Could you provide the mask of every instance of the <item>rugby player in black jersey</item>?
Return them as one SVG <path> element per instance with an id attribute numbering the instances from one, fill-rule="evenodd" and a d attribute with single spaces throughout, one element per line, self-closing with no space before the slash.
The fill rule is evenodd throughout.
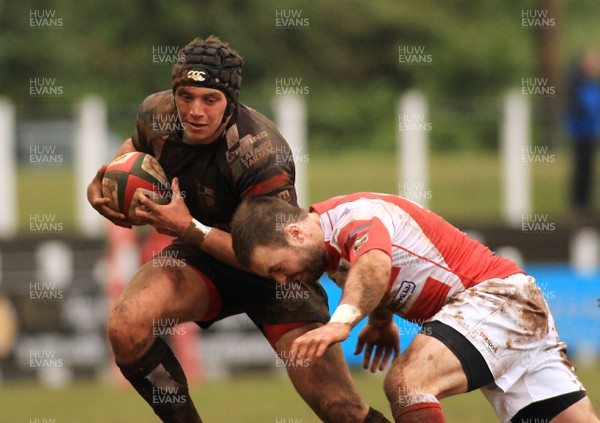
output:
<path id="1" fill-rule="evenodd" d="M 195 39 L 181 50 L 172 72 L 172 89 L 151 95 L 141 104 L 133 137 L 124 142 L 116 155 L 132 151 L 141 151 L 157 157 L 171 182 L 172 198 L 168 205 L 159 206 L 142 196 L 136 212 L 159 232 L 178 238 L 160 255 L 173 258 L 179 265 L 164 268 L 151 261 L 142 266 L 125 289 L 108 318 L 107 329 L 115 360 L 124 375 L 164 422 L 201 422 L 200 417 L 189 395 L 186 377 L 177 359 L 162 338 L 153 335 L 153 322 L 163 318 L 181 323 L 193 321 L 204 327 L 232 315 L 246 313 L 261 331 L 279 355 L 288 358 L 291 344 L 297 337 L 327 322 L 329 318 L 326 296 L 318 282 L 301 284 L 302 294 L 282 301 L 277 298 L 276 286 L 273 282 L 242 270 L 233 253 L 229 231 L 231 217 L 243 198 L 251 196 L 277 196 L 295 205 L 294 166 L 288 145 L 273 123 L 256 111 L 238 102 L 243 60 L 235 51 L 213 35 L 205 40 Z M 285 360 L 290 379 L 301 396 L 321 419 L 328 422 L 389 422 L 384 416 L 364 403 L 354 387 L 340 345 L 328 350 L 327 355 L 307 365 L 296 366 L 294 360 Z M 106 166 L 102 166 L 88 188 L 88 200 L 97 211 L 117 225 L 131 227 L 125 216 L 108 208 L 109 199 L 102 196 L 101 182 Z M 177 395 L 171 400 L 156 400 L 156 393 Z"/>

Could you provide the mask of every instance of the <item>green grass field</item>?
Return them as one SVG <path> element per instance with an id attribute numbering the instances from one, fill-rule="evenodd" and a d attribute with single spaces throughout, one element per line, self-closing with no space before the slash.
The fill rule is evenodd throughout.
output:
<path id="1" fill-rule="evenodd" d="M 491 152 L 432 153 L 429 165 L 429 186 L 426 190 L 431 191 L 430 208 L 451 221 L 459 223 L 501 221 L 501 174 L 499 156 Z M 314 202 L 336 195 L 359 191 L 371 191 L 397 193 L 402 189 L 399 184 L 395 152 L 346 151 L 338 153 L 310 153 L 308 164 L 309 201 Z M 19 196 L 18 203 L 21 232 L 28 233 L 29 216 L 37 214 L 53 214 L 57 222 L 63 223 L 66 232 L 74 231 L 75 205 L 75 195 L 86 195 L 74 192 L 75 185 L 71 169 L 67 167 L 39 168 L 24 167 L 19 170 L 18 187 Z M 551 220 L 559 220 L 568 215 L 569 184 L 571 168 L 569 151 L 557 150 L 553 164 L 531 164 L 533 212 L 548 214 Z M 595 204 L 600 208 L 600 184 L 595 184 Z M 596 168 L 600 176 L 600 156 Z"/>
<path id="2" fill-rule="evenodd" d="M 158 421 L 150 409 L 131 387 L 115 387 L 95 382 L 79 382 L 63 389 L 45 389 L 32 383 L 6 384 L 0 388 L 0 421 L 10 423 L 22 422 L 89 423 L 142 423 Z M 258 373 L 238 375 L 224 380 L 206 382 L 199 386 L 192 387 L 192 397 L 205 422 L 275 423 L 279 421 L 310 423 L 319 421 L 312 412 L 300 399 L 283 373 Z M 496 421 L 491 407 L 479 391 L 442 400 L 442 406 L 448 422 L 473 423 L 486 423 Z M 372 375 L 366 371 L 356 370 L 353 377 L 362 396 L 368 403 L 391 417 L 382 389 L 383 374 Z M 600 362 L 594 368 L 578 369 L 580 378 L 586 386 L 596 409 L 600 410 Z"/>

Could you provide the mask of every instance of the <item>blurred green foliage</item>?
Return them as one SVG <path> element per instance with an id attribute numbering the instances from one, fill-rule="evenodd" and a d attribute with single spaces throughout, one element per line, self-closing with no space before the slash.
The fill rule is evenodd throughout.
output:
<path id="1" fill-rule="evenodd" d="M 600 33 L 595 22 L 600 8 L 598 0 L 561 1 L 551 0 L 487 0 L 483 2 L 415 0 L 325 1 L 309 0 L 222 0 L 218 1 L 156 0 L 0 0 L 0 93 L 13 99 L 23 114 L 69 113 L 73 103 L 89 92 L 95 92 L 107 99 L 111 108 L 111 125 L 122 136 L 129 136 L 138 104 L 149 93 L 170 88 L 170 64 L 155 63 L 153 49 L 181 47 L 195 37 L 216 34 L 236 48 L 246 60 L 241 100 L 270 115 L 270 100 L 276 95 L 276 78 L 302 78 L 301 86 L 308 88 L 311 148 L 334 150 L 346 147 L 391 149 L 397 133 L 396 101 L 399 95 L 410 88 L 418 88 L 430 98 L 431 120 L 435 122 L 431 137 L 435 149 L 492 148 L 496 147 L 500 95 L 510 87 L 520 87 L 521 78 L 535 76 L 539 56 L 537 42 L 541 29 L 522 27 L 522 10 L 540 9 L 549 2 L 555 4 L 557 37 L 561 73 L 575 51 L 597 38 Z M 29 95 L 30 78 L 54 77 L 65 90 L 59 98 L 36 98 Z M 423 53 L 432 57 L 429 64 L 399 63 L 399 47 L 424 48 Z M 50 12 L 63 23 L 53 28 L 31 25 L 31 18 L 45 11 Z M 277 13 L 290 17 L 290 11 L 303 20 L 305 26 L 277 26 Z"/>

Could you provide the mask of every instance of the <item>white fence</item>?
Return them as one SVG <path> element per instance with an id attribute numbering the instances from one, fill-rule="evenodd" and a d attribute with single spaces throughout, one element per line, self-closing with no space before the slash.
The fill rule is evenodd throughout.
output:
<path id="1" fill-rule="evenodd" d="M 523 217 L 531 212 L 531 196 L 530 163 L 522 157 L 530 148 L 530 110 L 528 98 L 515 91 L 510 91 L 503 99 L 503 113 L 499 118 L 500 138 L 502 197 L 500 202 L 505 223 L 510 226 L 517 227 L 522 224 Z M 87 203 L 85 192 L 87 185 L 100 165 L 109 159 L 109 131 L 107 105 L 98 96 L 90 96 L 77 105 L 75 128 L 74 154 L 76 191 L 74 207 L 78 232 L 87 236 L 100 237 L 105 233 L 102 219 Z M 399 99 L 397 109 L 399 124 L 397 144 L 399 195 L 405 195 L 426 207 L 428 200 L 428 137 L 431 127 L 429 120 L 427 99 L 419 92 L 409 91 Z M 9 200 L 16 198 L 16 144 L 15 130 L 17 117 L 10 100 L 0 98 L 0 191 L 8 201 L 0 201 L 0 239 L 10 239 L 16 235 L 17 221 L 17 202 Z M 277 123 L 290 145 L 290 153 L 307 157 L 308 143 L 306 106 L 303 97 L 277 96 L 273 104 Z M 307 160 L 296 160 L 297 175 L 296 186 L 299 204 L 308 206 Z M 588 270 L 591 260 L 596 267 L 599 255 L 592 257 L 581 249 L 573 248 L 573 262 L 576 266 L 583 262 Z M 598 245 L 599 241 L 595 231 L 587 230 L 586 242 Z M 576 238 L 573 245 L 578 245 Z"/>

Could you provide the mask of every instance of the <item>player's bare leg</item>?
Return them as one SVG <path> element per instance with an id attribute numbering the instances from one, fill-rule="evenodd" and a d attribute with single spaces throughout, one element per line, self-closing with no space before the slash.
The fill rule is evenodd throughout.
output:
<path id="1" fill-rule="evenodd" d="M 384 389 L 391 406 L 393 415 L 396 423 L 404 423 L 423 422 L 434 423 L 445 422 L 439 403 L 439 399 L 467 391 L 467 379 L 460 362 L 448 347 L 436 339 L 419 333 L 413 340 L 405 352 L 397 357 L 394 361 L 391 369 L 384 381 Z"/>
<path id="2" fill-rule="evenodd" d="M 368 406 L 359 395 L 354 385 L 340 345 L 336 344 L 327 350 L 323 357 L 307 363 L 301 361 L 298 365 L 294 365 L 294 360 L 288 360 L 287 371 L 292 382 L 297 391 L 323 422 L 340 423 L 380 423 L 389 422 L 382 414 Z M 302 327 L 291 330 L 281 337 L 276 344 L 278 354 L 284 357 L 290 357 L 290 348 L 295 339 L 305 333 L 320 326 L 320 323 L 310 323 Z"/>
<path id="3" fill-rule="evenodd" d="M 568 423 L 572 422 L 589 423 L 598 423 L 599 420 L 593 409 L 592 403 L 588 397 L 584 397 L 584 398 L 563 411 L 550 421 L 552 423 Z"/>
<path id="4" fill-rule="evenodd" d="M 208 310 L 209 296 L 207 285 L 197 272 L 183 262 L 179 262 L 168 268 L 154 267 L 151 259 L 138 271 L 126 288 L 109 316 L 107 327 L 108 334 L 117 364 L 125 376 L 161 419 L 166 422 L 202 422 L 189 395 L 186 377 L 178 361 L 169 347 L 153 330 L 157 322 L 166 321 L 180 323 L 202 319 Z"/>

